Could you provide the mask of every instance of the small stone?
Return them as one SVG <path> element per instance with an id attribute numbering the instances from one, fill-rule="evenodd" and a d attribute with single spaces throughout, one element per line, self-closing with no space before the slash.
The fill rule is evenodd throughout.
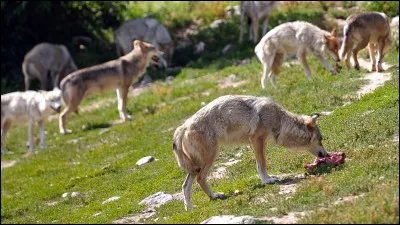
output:
<path id="1" fill-rule="evenodd" d="M 64 198 L 68 197 L 68 194 L 70 193 L 67 192 L 61 195 L 63 196 L 60 197 Z"/>
<path id="2" fill-rule="evenodd" d="M 81 195 L 80 194 L 79 192 L 72 192 L 71 195 L 72 199 L 73 197 L 77 197 Z"/>
<path id="3" fill-rule="evenodd" d="M 102 214 L 103 213 L 100 212 L 93 214 L 92 217 L 96 217 Z"/>
<path id="4" fill-rule="evenodd" d="M 382 176 L 378 178 L 380 179 L 378 180 L 382 180 L 386 177 Z"/>
<path id="5" fill-rule="evenodd" d="M 146 164 L 155 160 L 155 158 L 151 156 L 148 156 L 144 157 L 140 159 L 136 162 L 136 165 L 139 166 Z"/>
<path id="6" fill-rule="evenodd" d="M 235 190 L 234 193 L 235 196 L 242 194 L 244 192 L 237 190 Z"/>
<path id="7" fill-rule="evenodd" d="M 115 201 L 119 200 L 121 198 L 119 196 L 115 196 L 113 197 L 112 197 L 102 202 L 102 204 L 104 204 Z"/>

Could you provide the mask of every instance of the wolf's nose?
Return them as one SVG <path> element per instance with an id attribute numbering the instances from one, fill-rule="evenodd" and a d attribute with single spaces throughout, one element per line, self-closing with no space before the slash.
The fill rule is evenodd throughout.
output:
<path id="1" fill-rule="evenodd" d="M 322 158 L 326 156 L 326 154 L 325 153 L 319 152 L 318 155 L 319 158 Z"/>

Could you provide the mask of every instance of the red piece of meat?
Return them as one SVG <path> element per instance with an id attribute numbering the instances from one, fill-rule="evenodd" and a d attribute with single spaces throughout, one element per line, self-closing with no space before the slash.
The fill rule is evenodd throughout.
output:
<path id="1" fill-rule="evenodd" d="M 345 158 L 346 156 L 344 152 L 328 152 L 328 155 L 325 157 L 320 157 L 322 158 L 317 157 L 312 164 L 305 164 L 304 167 L 308 172 L 311 172 L 316 169 L 320 166 L 325 164 L 331 166 L 335 167 L 345 162 Z"/>

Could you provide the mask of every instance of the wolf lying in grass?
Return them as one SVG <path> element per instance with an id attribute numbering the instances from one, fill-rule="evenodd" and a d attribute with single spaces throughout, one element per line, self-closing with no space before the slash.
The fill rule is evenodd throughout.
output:
<path id="1" fill-rule="evenodd" d="M 72 131 L 65 128 L 65 124 L 70 114 L 77 111 L 79 105 L 84 98 L 93 93 L 102 92 L 112 89 L 116 89 L 117 95 L 119 115 L 123 121 L 131 120 L 131 116 L 127 114 L 126 106 L 129 87 L 141 77 L 150 63 L 159 64 L 163 53 L 151 44 L 137 40 L 133 41 L 134 49 L 129 53 L 117 59 L 87 68 L 82 69 L 70 74 L 61 81 L 62 96 L 67 107 L 63 111 L 60 115 L 59 120 L 59 127 L 60 133 L 65 134 L 69 133 Z"/>
<path id="2" fill-rule="evenodd" d="M 51 91 L 43 91 L 35 92 L 37 91 L 14 92 L 1 95 L 1 152 L 6 155 L 7 151 L 4 146 L 4 139 L 13 121 L 18 124 L 29 123 L 28 132 L 29 153 L 34 151 L 33 131 L 34 123 L 38 122 L 40 130 L 40 147 L 45 149 L 45 139 L 44 124 L 46 119 L 53 111 L 60 112 L 62 102 L 60 89 L 56 88 Z"/>
<path id="3" fill-rule="evenodd" d="M 327 153 L 321 143 L 322 137 L 317 124 L 318 115 L 313 115 L 312 117 L 296 115 L 287 111 L 269 98 L 239 95 L 228 95 L 219 97 L 202 108 L 175 130 L 173 138 L 173 151 L 179 166 L 185 170 L 188 174 L 183 184 L 184 202 L 186 210 L 193 208 L 190 199 L 190 192 L 193 181 L 197 176 L 197 181 L 205 193 L 212 199 L 224 197 L 223 193 L 213 193 L 206 181 L 209 171 L 218 155 L 218 147 L 219 143 L 231 144 L 238 144 L 250 141 L 256 158 L 256 164 L 258 175 L 263 184 L 276 182 L 278 178 L 268 175 L 266 170 L 265 147 L 265 143 L 268 138 L 275 140 L 279 144 L 291 149 L 298 150 L 306 150 L 319 157 L 325 157 Z"/>
<path id="4" fill-rule="evenodd" d="M 368 45 L 371 62 L 371 71 L 383 72 L 382 61 L 384 56 L 388 51 L 392 43 L 389 19 L 384 13 L 372 12 L 364 13 L 349 16 L 346 20 L 346 24 L 343 29 L 344 37 L 343 43 L 340 50 L 340 57 L 345 60 L 347 67 L 351 68 L 350 59 L 351 55 L 353 56 L 355 69 L 359 70 L 360 68 L 357 58 L 357 53 Z M 378 63 L 376 66 L 376 56 L 375 58 L 376 50 L 378 53 Z"/>
<path id="5" fill-rule="evenodd" d="M 305 74 L 309 80 L 312 80 L 311 72 L 306 59 L 306 53 L 309 52 L 313 54 L 323 65 L 327 70 L 334 74 L 340 69 L 338 62 L 340 62 L 338 51 L 339 50 L 339 46 L 336 29 L 333 29 L 330 33 L 321 29 L 310 23 L 302 21 L 297 21 L 293 22 L 289 22 L 279 25 L 268 32 L 255 47 L 255 53 L 263 66 L 263 71 L 261 81 L 262 88 L 265 89 L 267 76 L 268 76 L 273 86 L 278 87 L 275 80 L 275 75 L 279 74 L 285 55 L 289 53 L 296 53 L 301 64 L 304 68 Z M 336 68 L 334 68 L 322 57 L 328 53 L 332 55 L 336 58 Z"/>

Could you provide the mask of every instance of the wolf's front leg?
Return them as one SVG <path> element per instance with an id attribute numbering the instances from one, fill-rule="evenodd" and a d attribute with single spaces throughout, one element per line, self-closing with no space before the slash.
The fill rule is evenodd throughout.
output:
<path id="1" fill-rule="evenodd" d="M 308 65 L 306 58 L 306 53 L 305 49 L 299 49 L 297 53 L 297 57 L 300 62 L 301 65 L 303 66 L 305 74 L 308 80 L 310 81 L 312 80 L 311 71 Z"/>
<path id="2" fill-rule="evenodd" d="M 38 124 L 39 124 L 40 138 L 40 146 L 43 150 L 46 146 L 45 141 L 45 132 L 44 121 L 39 121 Z"/>
<path id="3" fill-rule="evenodd" d="M 320 55 L 316 55 L 316 56 L 321 63 L 332 75 L 336 74 L 337 71 Z"/>
<path id="4" fill-rule="evenodd" d="M 255 156 L 256 160 L 256 166 L 259 178 L 260 178 L 263 184 L 274 183 L 279 180 L 278 179 L 277 177 L 271 176 L 268 175 L 266 169 L 265 148 L 265 139 L 262 135 L 261 137 L 253 137 L 250 139 Z"/>
<path id="5" fill-rule="evenodd" d="M 133 119 L 132 118 L 131 116 L 127 114 L 126 106 L 129 87 L 121 87 L 116 90 L 117 94 L 118 107 L 120 118 L 125 121 Z"/>
<path id="6" fill-rule="evenodd" d="M 28 136 L 29 148 L 29 152 L 33 152 L 35 151 L 34 146 L 33 135 L 34 121 L 29 121 L 28 130 Z"/>

